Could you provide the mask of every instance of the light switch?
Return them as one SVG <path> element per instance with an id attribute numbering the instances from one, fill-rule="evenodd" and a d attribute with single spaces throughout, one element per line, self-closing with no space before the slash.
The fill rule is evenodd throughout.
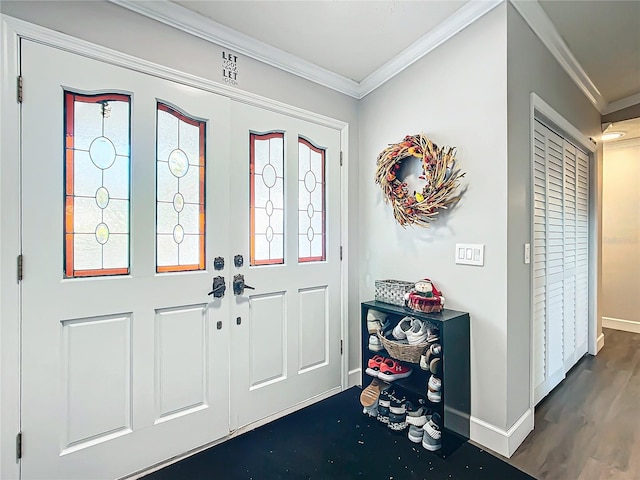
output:
<path id="1" fill-rule="evenodd" d="M 524 263 L 526 264 L 530 264 L 530 245 L 529 243 L 525 243 L 524 246 Z"/>
<path id="2" fill-rule="evenodd" d="M 460 264 L 480 266 L 484 266 L 484 245 L 480 244 L 456 244 L 456 251 L 455 260 L 456 264 Z"/>

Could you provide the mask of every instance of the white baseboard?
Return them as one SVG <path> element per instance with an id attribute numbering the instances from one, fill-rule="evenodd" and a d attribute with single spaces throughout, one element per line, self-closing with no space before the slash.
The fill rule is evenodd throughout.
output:
<path id="1" fill-rule="evenodd" d="M 176 456 L 137 472 L 121 477 L 117 480 L 136 480 L 193 455 L 249 431 L 278 419 L 336 394 L 340 392 L 342 388 L 338 387 L 299 403 L 282 411 L 255 422 L 237 429 L 231 432 L 226 436 Z"/>
<path id="2" fill-rule="evenodd" d="M 348 381 L 347 388 L 350 388 L 357 385 L 357 386 L 361 386 L 361 368 L 355 368 L 357 369 L 350 370 L 348 373 Z"/>
<path id="3" fill-rule="evenodd" d="M 640 333 L 640 322 L 603 316 L 602 319 L 602 326 L 605 328 L 609 328 L 635 333 Z"/>
<path id="4" fill-rule="evenodd" d="M 604 333 L 602 333 L 598 336 L 596 344 L 597 346 L 596 355 L 604 346 Z"/>
<path id="5" fill-rule="evenodd" d="M 489 449 L 505 457 L 511 457 L 516 450 L 534 428 L 534 416 L 530 408 L 516 422 L 513 426 L 506 431 L 475 417 L 471 416 L 470 421 L 470 437 L 472 441 Z"/>

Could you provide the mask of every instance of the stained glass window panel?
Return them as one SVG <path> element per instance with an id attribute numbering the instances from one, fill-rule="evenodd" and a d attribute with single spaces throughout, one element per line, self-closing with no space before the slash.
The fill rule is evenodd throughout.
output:
<path id="1" fill-rule="evenodd" d="M 250 133 L 250 265 L 284 264 L 284 134 L 280 132 L 271 132 L 266 134 Z"/>
<path id="2" fill-rule="evenodd" d="M 122 94 L 109 94 L 87 95 L 64 91 L 65 178 L 64 194 L 65 200 L 64 227 L 64 274 L 66 278 L 128 274 L 130 262 L 129 254 L 130 164 L 130 96 Z"/>
<path id="3" fill-rule="evenodd" d="M 158 272 L 167 272 L 204 270 L 205 264 L 205 121 L 190 116 L 174 107 L 158 102 L 157 107 L 157 142 L 156 239 L 156 268 Z"/>
<path id="4" fill-rule="evenodd" d="M 299 148 L 298 179 L 298 250 L 299 262 L 325 261 L 326 257 L 325 190 L 325 149 L 316 146 L 300 136 L 298 144 Z"/>

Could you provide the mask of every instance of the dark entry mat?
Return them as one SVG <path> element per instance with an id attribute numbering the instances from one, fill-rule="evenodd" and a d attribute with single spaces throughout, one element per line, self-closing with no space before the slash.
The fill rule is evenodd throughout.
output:
<path id="1" fill-rule="evenodd" d="M 278 479 L 337 480 L 345 479 L 392 480 L 453 480 L 530 480 L 532 477 L 473 445 L 465 443 L 445 460 L 408 440 L 405 434 L 393 433 L 382 424 L 363 415 L 359 399 L 361 389 L 355 387 L 185 459 L 144 477 L 145 480 L 274 480 Z"/>

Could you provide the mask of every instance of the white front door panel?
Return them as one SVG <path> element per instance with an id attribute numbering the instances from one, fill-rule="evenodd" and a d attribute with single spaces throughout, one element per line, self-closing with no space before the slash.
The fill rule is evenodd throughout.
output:
<path id="1" fill-rule="evenodd" d="M 208 296 L 213 275 L 212 259 L 229 251 L 228 186 L 229 99 L 30 42 L 22 41 L 22 74 L 29 92 L 22 105 L 23 245 L 25 276 L 22 285 L 22 428 L 28 443 L 22 462 L 22 479 L 70 480 L 113 479 L 149 466 L 226 435 L 229 431 L 228 355 L 230 302 Z M 130 272 L 125 275 L 66 278 L 64 253 L 65 187 L 64 89 L 87 95 L 115 92 L 130 95 Z M 156 273 L 156 154 L 156 128 L 158 100 L 206 122 L 206 176 L 200 188 L 206 189 L 205 232 L 206 269 L 183 272 Z M 95 162 L 111 142 L 119 148 L 128 140 L 111 132 L 97 132 L 93 153 Z M 97 195 L 86 202 L 79 196 L 74 206 L 77 212 L 118 200 L 113 190 L 110 197 Z M 114 230 L 127 222 L 126 208 L 116 215 L 105 207 L 103 220 Z M 94 179 L 76 163 L 77 192 L 83 180 L 102 182 L 114 170 L 102 169 L 103 178 Z M 123 253 L 114 254 L 108 241 L 103 245 L 102 265 L 121 262 Z M 82 237 L 74 243 L 77 267 L 84 265 Z M 174 165 L 185 190 L 189 181 L 179 157 Z M 176 200 L 176 211 L 195 207 Z M 82 123 L 77 117 L 76 134 L 80 143 Z M 104 242 L 103 232 L 98 227 L 95 236 Z M 113 246 L 127 238 L 113 236 Z M 173 238 L 189 243 L 180 232 Z M 95 241 L 87 249 L 102 247 Z M 74 229 L 86 228 L 76 222 Z"/>
<path id="2" fill-rule="evenodd" d="M 335 130 L 233 101 L 231 109 L 232 122 L 233 168 L 231 173 L 232 217 L 231 243 L 233 254 L 242 254 L 246 262 L 233 273 L 244 275 L 246 283 L 255 288 L 235 297 L 232 308 L 233 317 L 240 318 L 240 324 L 232 327 L 232 361 L 235 373 L 232 377 L 232 428 L 236 428 L 278 413 L 290 407 L 341 386 L 340 237 L 340 132 Z M 324 172 L 317 163 L 312 167 L 299 149 L 308 150 L 302 140 L 324 152 Z M 267 148 L 266 143 L 251 150 L 251 133 L 263 137 L 276 136 L 261 164 L 259 151 Z M 256 261 L 252 263 L 252 214 L 254 219 L 254 250 Z M 249 178 L 253 171 L 256 175 L 253 190 Z M 323 233 L 325 237 L 324 245 L 317 240 Z M 284 165 L 277 165 L 278 159 L 284 159 Z"/>

